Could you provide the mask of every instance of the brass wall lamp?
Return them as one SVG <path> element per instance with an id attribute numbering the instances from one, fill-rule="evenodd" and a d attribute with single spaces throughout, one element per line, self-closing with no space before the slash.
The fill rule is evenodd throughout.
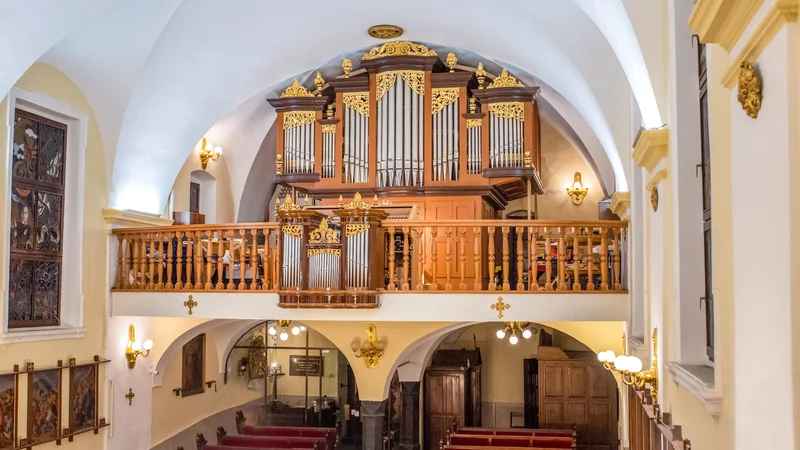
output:
<path id="1" fill-rule="evenodd" d="M 149 354 L 153 346 L 153 340 L 145 340 L 144 343 L 139 343 L 135 338 L 135 330 L 134 325 L 129 325 L 129 338 L 127 342 L 125 353 L 129 369 L 133 369 L 135 367 L 137 358 L 140 357 L 146 358 Z"/>
<path id="2" fill-rule="evenodd" d="M 363 342 L 359 348 L 358 342 L 354 342 L 352 349 L 357 358 L 363 358 L 366 367 L 371 369 L 376 367 L 384 353 L 383 346 L 378 347 L 377 330 L 375 324 L 369 324 L 366 329 L 366 341 Z"/>
<path id="3" fill-rule="evenodd" d="M 568 186 L 566 189 L 570 198 L 571 198 L 573 204 L 577 205 L 581 205 L 588 192 L 589 188 L 585 187 L 582 183 L 582 178 L 580 172 L 574 172 L 574 179 L 572 185 Z"/>
<path id="4" fill-rule="evenodd" d="M 598 358 L 607 370 L 620 373 L 623 383 L 640 389 L 647 385 L 651 386 L 651 395 L 655 402 L 658 397 L 658 372 L 657 341 L 657 329 L 653 329 L 652 342 L 653 348 L 651 369 L 642 372 L 642 362 L 638 357 L 622 355 L 617 356 L 610 350 L 598 353 Z"/>
<path id="5" fill-rule="evenodd" d="M 203 170 L 207 169 L 208 162 L 209 160 L 216 161 L 218 160 L 222 153 L 222 148 L 211 143 L 204 137 L 203 137 L 200 144 L 200 151 L 199 155 L 201 163 L 201 166 Z"/>

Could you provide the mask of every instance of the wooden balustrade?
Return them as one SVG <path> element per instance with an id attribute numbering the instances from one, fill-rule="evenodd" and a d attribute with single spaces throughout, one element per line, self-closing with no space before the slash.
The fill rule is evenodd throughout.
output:
<path id="1" fill-rule="evenodd" d="M 626 387 L 629 404 L 629 450 L 691 450 L 690 440 L 683 438 L 681 426 L 672 424 L 670 413 L 661 413 L 659 405 L 654 404 L 649 392 Z"/>
<path id="2" fill-rule="evenodd" d="M 122 229 L 112 230 L 118 241 L 117 248 L 118 252 L 115 290 L 180 291 L 209 291 L 213 290 L 240 291 L 255 291 L 276 290 L 278 282 L 277 247 L 278 223 L 252 223 L 248 224 L 221 224 Z"/>

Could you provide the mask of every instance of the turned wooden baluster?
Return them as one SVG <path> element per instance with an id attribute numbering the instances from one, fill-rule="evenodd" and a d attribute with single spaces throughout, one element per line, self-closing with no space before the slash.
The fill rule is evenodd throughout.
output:
<path id="1" fill-rule="evenodd" d="M 204 288 L 207 290 L 211 290 L 213 288 L 212 283 L 213 259 L 213 232 L 209 230 L 205 231 L 206 241 L 206 279 Z"/>
<path id="2" fill-rule="evenodd" d="M 205 267 L 203 257 L 202 237 L 204 232 L 200 231 L 197 231 L 193 233 L 194 275 L 195 281 L 193 285 L 194 289 L 203 289 L 202 277 L 205 271 Z"/>
<path id="3" fill-rule="evenodd" d="M 240 228 L 239 233 L 239 239 L 241 242 L 239 248 L 239 274 L 240 278 L 239 281 L 238 290 L 245 290 L 246 286 L 246 273 L 247 267 L 245 251 L 247 249 L 246 230 Z"/>
<path id="4" fill-rule="evenodd" d="M 545 285 L 545 291 L 553 291 L 552 274 L 551 233 L 551 230 L 546 227 L 544 228 L 545 242 L 545 261 L 546 259 L 545 274 L 546 278 Z"/>
<path id="5" fill-rule="evenodd" d="M 601 260 L 601 290 L 608 290 L 608 278 L 607 280 L 608 273 L 607 230 L 606 228 L 600 228 L 601 238 L 601 246 L 600 250 Z"/>
<path id="6" fill-rule="evenodd" d="M 432 275 L 431 286 L 431 290 L 438 290 L 438 285 L 437 281 L 438 273 L 438 243 L 437 245 L 438 227 L 434 225 L 431 229 L 431 271 Z"/>
<path id="7" fill-rule="evenodd" d="M 559 227 L 558 231 L 559 235 L 558 250 L 558 290 L 567 290 L 567 285 L 565 280 L 566 272 L 566 250 L 565 233 L 566 231 L 564 227 Z"/>
<path id="8" fill-rule="evenodd" d="M 179 290 L 183 288 L 182 271 L 183 273 L 183 240 L 184 232 L 175 232 L 176 256 L 176 282 L 174 286 L 175 290 Z"/>
<path id="9" fill-rule="evenodd" d="M 403 229 L 403 257 L 402 286 L 402 290 L 410 290 L 409 279 L 409 273 L 410 269 L 409 264 L 409 227 L 404 225 Z"/>
<path id="10" fill-rule="evenodd" d="M 228 241 L 229 261 L 227 270 L 228 272 L 228 282 L 226 286 L 227 290 L 235 290 L 234 269 L 236 261 L 235 238 L 235 233 L 233 230 L 229 230 L 224 233 L 228 236 Z"/>
<path id="11" fill-rule="evenodd" d="M 474 278 L 473 289 L 479 292 L 482 288 L 481 263 L 481 227 L 473 227 L 474 251 L 473 262 L 474 260 Z"/>
<path id="12" fill-rule="evenodd" d="M 622 288 L 620 280 L 621 265 L 620 254 L 620 229 L 614 226 L 613 231 L 613 238 L 614 252 L 613 259 L 614 281 L 614 290 L 619 292 Z"/>
<path id="13" fill-rule="evenodd" d="M 250 229 L 251 233 L 252 241 L 250 249 L 250 259 L 251 281 L 250 285 L 249 290 L 256 290 L 258 282 L 258 244 L 257 246 L 258 229 Z"/>
<path id="14" fill-rule="evenodd" d="M 395 232 L 395 227 L 391 226 L 388 230 L 389 236 L 389 247 L 388 251 L 389 255 L 389 282 L 387 286 L 387 290 L 396 290 L 395 275 L 395 244 L 394 240 Z"/>
<path id="15" fill-rule="evenodd" d="M 131 235 L 120 235 L 119 238 L 121 241 L 124 240 L 124 244 L 123 247 L 125 250 L 123 261 L 122 288 L 127 289 L 131 288 L 130 279 L 130 272 L 129 268 L 133 265 L 133 254 L 131 244 Z"/>
<path id="16" fill-rule="evenodd" d="M 196 239 L 196 234 L 193 230 L 186 233 L 187 242 L 186 245 L 186 282 L 184 285 L 184 289 L 190 290 L 194 288 L 194 283 L 192 282 L 193 272 L 195 268 L 195 250 L 194 246 Z M 195 279 L 198 273 L 194 273 Z"/>
<path id="17" fill-rule="evenodd" d="M 149 262 L 148 277 L 147 289 L 153 290 L 155 286 L 154 280 L 155 270 L 155 263 L 156 259 L 155 254 L 155 240 L 154 242 L 155 233 L 147 233 L 147 240 L 149 243 Z"/>
<path id="18" fill-rule="evenodd" d="M 156 260 L 157 282 L 156 289 L 163 290 L 165 287 L 164 281 L 165 271 L 165 260 L 166 256 L 164 250 L 164 233 L 161 232 L 157 234 L 158 248 L 158 256 Z"/>
<path id="19" fill-rule="evenodd" d="M 115 285 L 115 289 L 119 289 L 123 288 L 123 237 L 120 235 L 117 236 L 118 242 L 118 254 L 117 275 L 117 279 Z"/>
<path id="20" fill-rule="evenodd" d="M 495 227 L 490 226 L 487 227 L 488 235 L 488 266 L 489 277 L 488 284 L 489 290 L 496 290 L 497 286 L 495 282 L 495 244 L 494 240 L 495 232 Z"/>
<path id="21" fill-rule="evenodd" d="M 423 283 L 424 281 L 424 227 L 416 227 L 417 244 L 418 272 L 418 280 L 416 286 L 417 291 L 425 289 Z"/>
<path id="22" fill-rule="evenodd" d="M 587 244 L 586 248 L 587 258 L 587 273 L 588 279 L 586 289 L 588 291 L 594 291 L 595 289 L 593 276 L 594 276 L 593 270 L 594 266 L 593 247 L 593 228 L 589 227 L 587 230 Z"/>
<path id="23" fill-rule="evenodd" d="M 520 291 L 524 291 L 523 273 L 524 275 L 524 266 L 523 262 L 524 244 L 523 240 L 524 234 L 524 227 L 518 225 L 516 228 L 517 246 L 517 279 L 516 290 Z"/>
<path id="24" fill-rule="evenodd" d="M 572 286 L 572 290 L 581 290 L 581 286 L 579 282 L 580 274 L 579 270 L 580 262 L 578 257 L 579 251 L 579 241 L 578 237 L 579 233 L 579 227 L 573 227 L 573 264 L 574 278 Z"/>
<path id="25" fill-rule="evenodd" d="M 266 258 L 267 251 L 269 250 L 269 240 L 267 235 L 265 241 L 265 264 L 269 264 L 266 261 L 272 261 L 272 282 L 273 290 L 279 290 L 280 284 L 280 265 L 279 244 L 282 238 L 281 235 L 281 231 L 280 227 L 275 230 L 276 236 L 276 246 L 273 251 L 269 252 L 269 259 Z M 266 265 L 265 270 L 266 272 Z"/>
<path id="26" fill-rule="evenodd" d="M 529 241 L 528 239 L 529 247 L 529 290 L 534 291 L 538 290 L 538 282 L 537 278 L 538 272 L 538 268 L 536 255 L 537 247 L 536 243 L 538 236 L 538 229 L 535 227 L 528 227 Z"/>
<path id="27" fill-rule="evenodd" d="M 466 278 L 466 254 L 465 250 L 466 244 L 466 228 L 458 227 L 457 230 L 460 240 L 459 256 L 460 262 L 460 270 L 461 280 L 459 285 L 459 289 L 463 291 L 467 289 Z"/>
<path id="28" fill-rule="evenodd" d="M 166 263 L 167 271 L 167 281 L 165 284 L 165 289 L 172 290 L 174 286 L 172 281 L 173 265 L 172 266 L 173 259 L 173 236 L 175 233 L 171 232 L 167 232 L 166 236 L 168 240 L 167 259 L 167 265 Z"/>
<path id="29" fill-rule="evenodd" d="M 510 290 L 509 276 L 510 266 L 510 256 L 509 235 L 510 227 L 502 227 L 503 247 L 503 255 L 502 259 L 503 263 L 502 268 L 503 273 L 502 288 L 505 292 L 506 291 Z"/>
<path id="30" fill-rule="evenodd" d="M 446 252 L 445 256 L 446 262 L 446 281 L 445 290 L 452 290 L 451 276 L 452 274 L 452 227 L 445 227 L 446 243 Z"/>

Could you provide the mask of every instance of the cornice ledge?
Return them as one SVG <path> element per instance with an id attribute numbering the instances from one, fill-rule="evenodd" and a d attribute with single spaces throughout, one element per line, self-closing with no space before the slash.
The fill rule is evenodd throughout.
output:
<path id="1" fill-rule="evenodd" d="M 797 22 L 800 5 L 800 0 L 777 0 L 737 55 L 723 75 L 721 82 L 726 88 L 731 89 L 737 84 L 740 66 L 743 61 L 755 62 L 772 40 L 787 23 Z"/>
<path id="2" fill-rule="evenodd" d="M 128 227 L 169 226 L 173 224 L 173 220 L 149 214 L 139 212 L 107 208 L 103 208 L 102 213 L 107 225 L 112 228 L 119 227 Z"/>
<path id="3" fill-rule="evenodd" d="M 723 402 L 722 390 L 717 388 L 713 385 L 709 385 L 704 382 L 688 371 L 678 363 L 672 362 L 668 364 L 668 369 L 673 378 L 673 381 L 683 387 L 696 398 L 701 401 L 710 415 L 715 416 L 720 415 L 722 408 L 722 400 Z"/>
<path id="4" fill-rule="evenodd" d="M 649 192 L 655 187 L 663 180 L 667 178 L 668 174 L 667 169 L 663 168 L 653 174 L 653 175 L 646 185 L 646 191 Z"/>
<path id="5" fill-rule="evenodd" d="M 755 14 L 762 5 L 764 0 L 698 0 L 689 21 L 689 26 L 699 37 L 702 43 L 716 43 L 729 52 L 738 41 Z"/>
<path id="6" fill-rule="evenodd" d="M 632 156 L 637 165 L 644 168 L 651 173 L 668 154 L 669 140 L 669 127 L 664 127 L 657 129 L 645 129 L 641 131 L 634 145 L 634 150 Z"/>
<path id="7" fill-rule="evenodd" d="M 631 203 L 629 191 L 616 191 L 612 197 L 610 204 L 611 211 L 623 220 L 628 220 L 630 216 L 630 207 Z"/>

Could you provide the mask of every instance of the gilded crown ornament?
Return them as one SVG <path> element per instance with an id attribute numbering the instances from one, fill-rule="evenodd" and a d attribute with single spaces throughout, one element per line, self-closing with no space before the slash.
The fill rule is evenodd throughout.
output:
<path id="1" fill-rule="evenodd" d="M 479 89 L 484 89 L 485 78 L 486 78 L 487 73 L 482 64 L 483 63 L 479 63 L 476 72 L 475 70 L 475 74 L 479 87 Z"/>
<path id="2" fill-rule="evenodd" d="M 280 205 L 279 210 L 280 211 L 290 211 L 301 210 L 302 208 L 294 203 L 290 195 L 286 195 L 283 204 Z"/>
<path id="3" fill-rule="evenodd" d="M 469 113 L 474 115 L 477 111 L 477 102 L 475 97 L 471 97 L 469 100 Z"/>
<path id="4" fill-rule="evenodd" d="M 447 56 L 445 61 L 445 65 L 449 68 L 449 72 L 454 72 L 454 69 L 457 63 L 457 58 L 455 54 L 456 53 L 450 52 Z"/>
<path id="5" fill-rule="evenodd" d="M 508 73 L 507 69 L 503 69 L 500 76 L 494 79 L 494 80 L 488 87 L 489 89 L 493 88 L 510 87 L 520 87 L 524 85 L 514 77 Z"/>
<path id="6" fill-rule="evenodd" d="M 341 66 L 343 70 L 345 77 L 345 78 L 349 78 L 351 72 L 353 68 L 352 60 L 349 58 L 345 58 L 343 61 Z"/>
<path id="7" fill-rule="evenodd" d="M 317 97 L 321 96 L 325 82 L 325 81 L 318 70 L 317 72 L 314 80 L 315 88 L 316 86 L 315 93 Z"/>
<path id="8" fill-rule="evenodd" d="M 352 201 L 343 208 L 350 210 L 356 209 L 365 210 L 370 209 L 370 205 L 363 201 L 360 193 L 356 192 Z"/>
<path id="9" fill-rule="evenodd" d="M 737 97 L 743 109 L 750 118 L 757 118 L 759 112 L 761 107 L 762 96 L 761 89 L 761 80 L 751 62 L 743 61 L 740 66 L 738 86 L 738 93 Z"/>
<path id="10" fill-rule="evenodd" d="M 287 88 L 280 96 L 281 98 L 292 97 L 313 97 L 313 94 L 306 89 L 306 88 L 299 84 L 298 80 L 294 78 L 292 85 Z"/>
<path id="11" fill-rule="evenodd" d="M 395 41 L 385 43 L 380 46 L 372 48 L 371 50 L 362 57 L 362 60 L 371 60 L 385 57 L 400 56 L 438 56 L 436 52 L 429 49 L 424 45 L 407 41 Z"/>
<path id="12" fill-rule="evenodd" d="M 403 28 L 393 25 L 377 25 L 369 28 L 367 33 L 372 37 L 379 39 L 393 39 L 401 36 L 404 32 Z"/>
<path id="13" fill-rule="evenodd" d="M 320 223 L 319 228 L 312 231 L 309 235 L 309 243 L 314 244 L 339 243 L 339 236 L 336 230 L 329 228 L 327 218 L 323 218 Z"/>

